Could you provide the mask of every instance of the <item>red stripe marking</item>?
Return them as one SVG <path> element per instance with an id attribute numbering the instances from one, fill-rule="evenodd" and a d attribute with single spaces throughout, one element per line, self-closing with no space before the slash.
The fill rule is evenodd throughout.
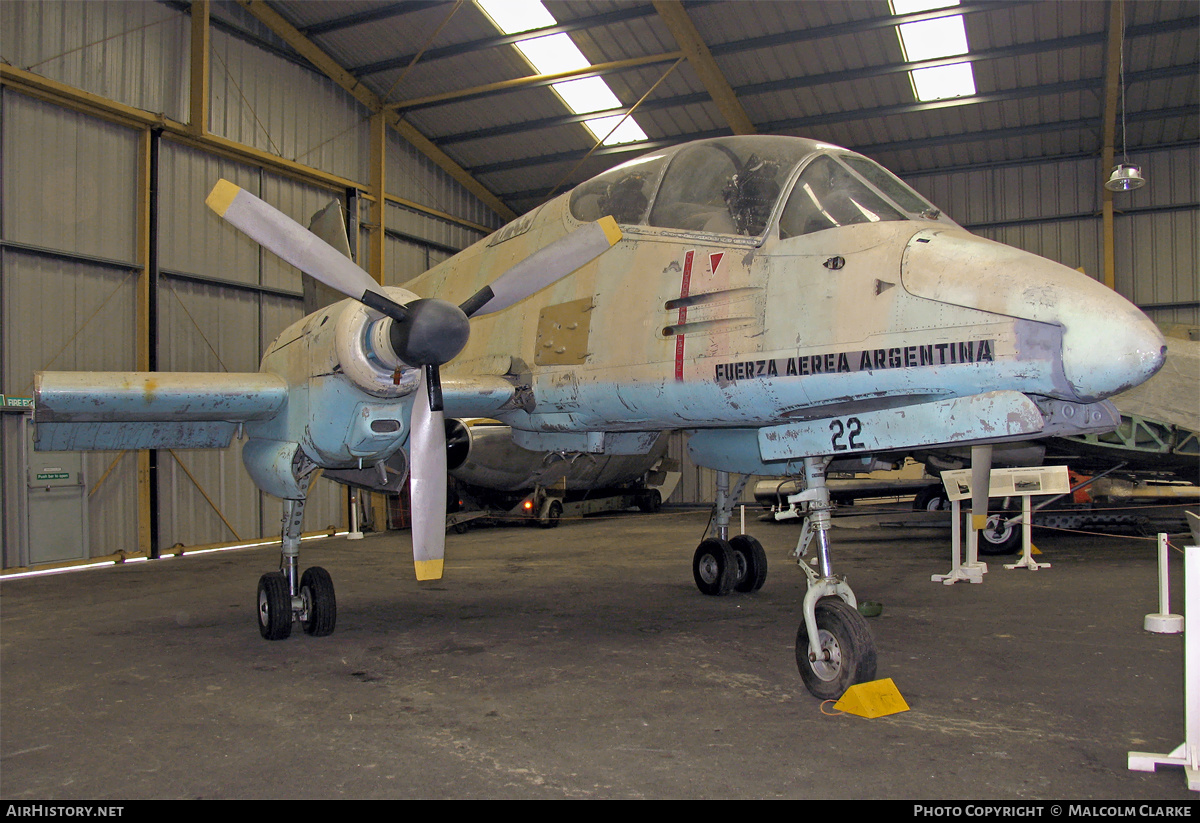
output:
<path id="1" fill-rule="evenodd" d="M 694 251 L 688 251 L 685 255 L 680 297 L 685 299 L 689 294 L 691 273 Z M 683 363 L 685 343 L 683 334 L 678 334 L 676 338 L 675 367 L 675 378 L 678 382 L 683 380 Z M 677 325 L 686 323 L 687 309 L 685 305 L 679 309 Z"/>

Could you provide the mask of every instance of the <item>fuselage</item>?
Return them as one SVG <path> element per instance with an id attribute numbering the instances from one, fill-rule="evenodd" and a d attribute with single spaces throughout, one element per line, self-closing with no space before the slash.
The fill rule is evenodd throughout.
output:
<path id="1" fill-rule="evenodd" d="M 1130 303 L 1085 275 L 1038 256 L 973 236 L 878 165 L 842 148 L 797 138 L 735 137 L 687 144 L 626 163 L 541 206 L 406 285 L 412 293 L 460 303 L 516 263 L 584 223 L 612 213 L 624 238 L 592 263 L 507 309 L 473 320 L 467 348 L 443 370 L 449 375 L 504 377 L 527 388 L 530 400 L 513 409 L 467 411 L 501 419 L 531 448 L 603 451 L 602 433 L 719 429 L 751 431 L 854 413 L 906 408 L 1001 391 L 1085 406 L 1145 380 L 1162 364 L 1163 339 L 1151 322 Z M 416 386 L 413 371 L 399 370 L 388 388 L 391 364 L 374 357 L 370 313 L 350 300 L 309 317 L 283 334 L 262 366 L 306 387 L 270 437 L 296 439 L 322 465 L 378 460 L 396 451 L 406 439 L 408 414 L 400 409 Z M 378 387 L 369 392 L 350 373 L 353 359 L 368 363 Z M 352 314 L 359 320 L 352 335 L 336 337 Z M 553 435 L 590 437 L 587 449 Z"/>
<path id="2" fill-rule="evenodd" d="M 622 243 L 573 276 L 501 314 L 476 321 L 460 363 L 483 362 L 513 354 L 532 375 L 536 409 L 505 418 L 519 428 L 553 431 L 684 429 L 729 426 L 758 426 L 828 413 L 839 406 L 883 408 L 1004 388 L 1066 401 L 1090 403 L 1143 381 L 1161 365 L 1163 340 L 1154 325 L 1135 307 L 1091 278 L 1049 260 L 971 235 L 869 160 L 841 149 L 796 138 L 729 138 L 681 147 L 618 168 L 545 206 L 413 282 L 413 291 L 458 297 L 484 284 L 498 269 L 614 205 L 624 175 L 643 183 L 646 205 L 624 215 Z M 730 178 L 770 163 L 779 170 L 758 203 L 761 221 L 738 234 Z M 707 175 L 712 181 L 685 192 L 689 180 Z"/>

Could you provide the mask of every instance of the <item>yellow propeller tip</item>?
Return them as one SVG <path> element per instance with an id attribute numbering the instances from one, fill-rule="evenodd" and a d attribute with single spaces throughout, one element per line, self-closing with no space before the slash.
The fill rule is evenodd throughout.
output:
<path id="1" fill-rule="evenodd" d="M 612 216 L 606 216 L 596 221 L 603 231 L 610 246 L 614 245 L 622 239 L 622 233 L 615 220 Z"/>
<path id="2" fill-rule="evenodd" d="M 435 560 L 414 561 L 416 576 L 417 581 L 442 579 L 443 573 L 443 559 L 433 559 Z"/>
<path id="3" fill-rule="evenodd" d="M 218 215 L 223 217 L 237 194 L 241 191 L 240 187 L 224 179 L 220 179 L 206 198 L 206 205 Z"/>

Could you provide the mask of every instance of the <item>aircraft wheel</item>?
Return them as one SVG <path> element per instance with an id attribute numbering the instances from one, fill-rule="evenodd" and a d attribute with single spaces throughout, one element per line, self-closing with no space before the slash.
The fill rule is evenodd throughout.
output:
<path id="1" fill-rule="evenodd" d="M 751 536 L 743 534 L 734 537 L 729 541 L 737 562 L 739 573 L 734 588 L 737 592 L 750 593 L 760 590 L 765 582 L 767 572 L 767 559 L 766 554 L 760 542 Z"/>
<path id="2" fill-rule="evenodd" d="M 563 512 L 563 508 L 561 502 L 557 500 L 549 500 L 543 508 L 543 511 L 538 521 L 539 526 L 546 529 L 558 527 Z"/>
<path id="3" fill-rule="evenodd" d="M 659 511 L 661 507 L 662 501 L 661 495 L 659 491 L 652 489 L 644 493 L 639 499 L 638 506 L 641 511 L 647 513 L 654 513 Z"/>
<path id="4" fill-rule="evenodd" d="M 1022 542 L 1022 530 L 1020 525 L 1014 526 L 1006 523 L 998 529 L 996 527 L 1001 521 L 1009 518 L 1005 515 L 989 515 L 985 528 L 980 531 L 980 539 L 977 544 L 979 554 L 988 556 L 1005 555 L 1013 554 L 1020 549 Z"/>
<path id="5" fill-rule="evenodd" d="M 917 511 L 936 511 L 949 509 L 949 502 L 943 488 L 939 486 L 929 486 L 920 490 L 913 501 L 913 509 Z"/>
<path id="6" fill-rule="evenodd" d="M 292 621 L 291 597 L 287 580 L 281 572 L 266 573 L 259 579 L 257 601 L 260 633 L 265 640 L 283 640 L 290 636 Z"/>
<path id="7" fill-rule="evenodd" d="M 305 633 L 315 637 L 327 636 L 333 632 L 336 624 L 336 597 L 331 577 L 327 571 L 320 567 L 311 567 L 303 573 L 300 586 L 300 595 L 303 605 L 300 622 Z"/>
<path id="8" fill-rule="evenodd" d="M 852 684 L 874 680 L 876 671 L 876 651 L 872 635 L 864 617 L 856 610 L 837 597 L 821 598 L 815 608 L 815 617 L 823 659 L 813 661 L 809 659 L 810 650 L 806 624 L 802 620 L 796 637 L 795 654 L 798 668 L 804 685 L 816 697 L 823 700 L 839 698 Z"/>
<path id="9" fill-rule="evenodd" d="M 693 575 L 697 586 L 702 593 L 713 596 L 723 596 L 730 593 L 738 581 L 738 563 L 734 550 L 729 542 L 718 538 L 707 538 L 700 543 L 693 557 Z"/>

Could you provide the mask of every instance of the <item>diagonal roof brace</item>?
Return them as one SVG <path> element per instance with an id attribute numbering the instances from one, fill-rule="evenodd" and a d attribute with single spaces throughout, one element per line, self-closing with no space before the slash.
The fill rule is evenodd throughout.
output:
<path id="1" fill-rule="evenodd" d="M 325 52 L 261 0 L 238 0 L 240 4 L 306 59 L 352 95 L 373 114 L 385 111 L 384 101 Z M 414 127 L 394 112 L 387 112 L 387 119 L 389 125 L 444 171 L 506 220 L 513 220 L 517 215 L 492 192 Z"/>
<path id="2" fill-rule="evenodd" d="M 681 49 L 732 130 L 736 134 L 755 134 L 757 130 L 741 105 L 728 81 L 724 76 L 704 41 L 679 0 L 654 0 L 654 7 Z"/>

